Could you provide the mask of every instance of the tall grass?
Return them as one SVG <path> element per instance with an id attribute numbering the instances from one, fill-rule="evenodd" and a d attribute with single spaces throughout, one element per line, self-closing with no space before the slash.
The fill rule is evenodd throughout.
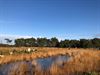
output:
<path id="1" fill-rule="evenodd" d="M 46 71 L 44 73 L 42 69 L 36 69 L 39 71 L 36 71 L 36 75 L 100 75 L 100 61 L 99 54 L 98 54 L 94 52 L 94 53 L 90 51 L 90 53 L 85 51 L 86 52 L 80 53 L 80 54 L 75 56 L 70 60 L 69 61 L 64 63 L 62 67 L 57 65 L 56 63 L 53 63 L 49 69 Z"/>
<path id="2" fill-rule="evenodd" d="M 10 69 L 10 72 L 9 70 L 8 75 L 100 75 L 100 51 L 89 49 L 70 49 L 70 50 L 66 48 L 62 49 L 64 48 L 37 48 L 37 50 L 39 50 L 38 52 L 30 54 L 13 55 L 8 55 L 2 58 L 0 58 L 0 64 L 8 63 L 12 62 L 21 61 L 25 60 L 23 61 L 27 61 L 37 58 L 42 58 L 51 56 L 60 55 L 68 55 L 72 58 L 66 62 L 64 62 L 62 67 L 57 65 L 57 63 L 53 63 L 48 69 L 44 71 L 39 63 L 38 65 L 37 62 L 33 61 L 31 67 L 32 68 L 28 67 L 31 65 L 24 63 L 22 63 L 18 65 L 16 65 Z"/>
<path id="3" fill-rule="evenodd" d="M 8 63 L 13 62 L 27 60 L 31 60 L 37 58 L 42 58 L 51 56 L 60 55 L 68 55 L 75 58 L 77 57 L 78 58 L 80 54 L 84 53 L 85 52 L 88 54 L 95 54 L 92 56 L 97 56 L 98 59 L 98 54 L 100 54 L 100 51 L 88 49 L 87 50 L 85 49 L 79 49 L 71 48 L 70 50 L 67 48 L 46 48 L 42 47 L 42 49 L 40 46 L 39 48 L 35 48 L 39 51 L 28 54 L 23 54 L 25 53 L 21 54 L 19 54 L 15 55 L 17 54 L 10 55 L 6 55 L 2 58 L 0 58 L 0 64 Z M 0 51 L 6 51 L 12 50 L 10 49 L 20 50 L 21 51 L 27 49 L 26 47 L 22 47 L 16 48 L 18 47 L 12 48 L 13 47 L 8 47 L 8 50 L 7 49 L 7 48 L 3 47 L 5 48 L 1 47 L 0 46 Z M 85 56 L 86 56 L 86 54 L 81 57 L 81 58 Z"/>

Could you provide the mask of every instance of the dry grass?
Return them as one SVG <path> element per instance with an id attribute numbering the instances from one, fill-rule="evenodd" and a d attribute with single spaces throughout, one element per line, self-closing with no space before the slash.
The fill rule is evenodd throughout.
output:
<path id="1" fill-rule="evenodd" d="M 72 57 L 73 57 L 73 61 L 75 59 L 74 63 L 76 60 L 77 62 L 76 57 L 77 59 L 80 58 L 81 59 L 82 58 L 81 62 L 82 61 L 85 60 L 83 58 L 87 59 L 90 58 L 92 58 L 89 60 L 94 59 L 94 57 L 97 59 L 99 59 L 100 53 L 100 51 L 94 50 L 90 49 L 92 50 L 88 49 L 87 50 L 85 49 L 79 49 L 75 48 L 77 49 L 73 48 L 70 49 L 66 48 L 49 48 L 41 47 L 37 48 L 39 47 L 33 47 L 39 51 L 28 54 L 24 54 L 12 55 L 6 55 L 2 58 L 0 58 L 0 64 L 2 64 L 12 62 L 20 61 L 27 60 L 31 60 L 37 58 L 42 58 L 51 56 L 60 55 L 68 55 Z M 18 50 L 24 50 L 28 48 L 26 47 L 0 47 L 0 51 L 8 51 L 13 49 Z"/>
<path id="2" fill-rule="evenodd" d="M 49 70 L 45 71 L 49 74 L 42 73 L 44 72 L 40 69 L 39 68 L 37 72 L 36 70 L 36 75 L 81 75 L 85 73 L 86 72 L 100 72 L 100 51 L 86 50 L 88 51 L 82 50 L 83 51 L 75 50 L 77 51 L 72 50 L 74 51 L 69 51 L 73 53 L 70 54 L 72 55 L 72 59 L 67 62 L 66 61 L 63 65 L 63 67 L 58 66 L 56 63 L 52 64 L 52 65 Z M 89 73 L 88 75 L 90 75 Z M 95 75 L 97 75 L 96 73 Z M 99 73 L 98 75 L 100 75 Z"/>
<path id="3" fill-rule="evenodd" d="M 84 49 L 70 48 L 72 49 L 64 48 L 44 48 L 44 47 L 42 48 L 38 47 L 40 48 L 35 47 L 38 51 L 39 52 L 34 52 L 30 54 L 26 54 L 12 55 L 7 55 L 2 58 L 0 58 L 0 64 L 3 64 L 13 62 L 27 60 L 31 60 L 37 58 L 42 58 L 51 56 L 60 55 L 67 55 L 71 56 L 72 60 L 71 58 L 67 63 L 66 61 L 63 65 L 65 66 L 61 67 L 59 67 L 59 66 L 55 64 L 57 63 L 52 64 L 50 68 L 48 70 L 44 71 L 41 68 L 39 64 L 37 65 L 33 65 L 38 63 L 33 62 L 32 75 L 83 75 L 81 74 L 85 72 L 97 71 L 95 72 L 100 72 L 100 51 L 91 49 Z M 11 71 L 8 75 L 30 75 L 32 74 L 28 74 L 30 73 L 30 71 L 27 64 L 23 63 L 21 65 L 20 63 L 19 72 L 16 72 L 19 70 L 16 70 L 16 66 L 14 70 L 14 66 Z M 21 50 L 27 49 L 26 47 L 22 47 L 20 48 L 0 48 L 1 52 L 3 50 L 8 51 L 12 49 Z"/>
<path id="4" fill-rule="evenodd" d="M 97 72 L 100 72 L 100 57 L 99 59 L 100 55 L 100 54 L 99 54 L 96 52 L 90 51 L 90 53 L 89 53 L 85 51 L 84 52 L 76 56 L 71 60 L 68 62 L 64 63 L 64 67 L 62 68 L 59 67 L 54 64 L 55 65 L 52 65 L 50 70 L 51 70 L 52 75 L 58 75 L 56 74 L 65 75 L 82 75 L 82 73 L 87 72 L 95 72 L 93 71 Z"/>

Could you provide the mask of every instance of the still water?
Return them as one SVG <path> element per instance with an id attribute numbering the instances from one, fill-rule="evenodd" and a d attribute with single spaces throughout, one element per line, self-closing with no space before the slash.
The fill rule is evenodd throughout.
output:
<path id="1" fill-rule="evenodd" d="M 46 58 L 41 58 L 35 59 L 31 61 L 23 61 L 11 63 L 0 66 L 0 75 L 11 75 L 9 73 L 13 72 L 11 71 L 15 71 L 19 72 L 24 70 L 22 69 L 26 69 L 27 71 L 28 73 L 29 71 L 29 75 L 33 75 L 33 71 L 35 66 L 36 68 L 44 70 L 44 71 L 50 68 L 52 64 L 56 64 L 58 66 L 63 67 L 63 63 L 69 61 L 70 57 L 68 56 L 64 56 L 58 55 L 60 56 L 54 56 Z"/>

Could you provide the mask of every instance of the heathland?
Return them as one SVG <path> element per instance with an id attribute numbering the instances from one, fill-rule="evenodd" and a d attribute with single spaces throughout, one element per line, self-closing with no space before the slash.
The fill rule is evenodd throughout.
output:
<path id="1" fill-rule="evenodd" d="M 45 58 L 53 56 L 59 56 L 57 55 L 68 56 L 72 58 L 70 60 L 63 63 L 64 66 L 62 67 L 57 66 L 56 64 L 52 64 L 52 65 L 47 72 L 43 72 L 42 69 L 38 69 L 36 68 L 38 67 L 33 64 L 35 66 L 34 70 L 34 74 L 32 75 L 87 75 L 85 74 L 91 75 L 89 74 L 93 73 L 97 75 L 99 75 L 100 69 L 100 50 L 95 49 L 91 48 L 84 49 L 82 48 L 55 48 L 51 47 L 53 48 L 45 47 L 0 47 L 0 53 L 1 51 L 0 60 L 0 65 L 2 65 L 16 62 L 23 61 L 27 61 L 27 62 L 32 60 L 35 59 L 41 58 Z M 30 75 L 25 73 L 23 74 L 19 74 L 22 75 Z M 27 64 L 26 64 L 23 65 L 22 63 L 23 67 L 27 66 Z M 17 73 L 15 74 L 8 74 L 11 75 L 17 75 Z M 23 70 L 27 71 L 24 67 Z"/>

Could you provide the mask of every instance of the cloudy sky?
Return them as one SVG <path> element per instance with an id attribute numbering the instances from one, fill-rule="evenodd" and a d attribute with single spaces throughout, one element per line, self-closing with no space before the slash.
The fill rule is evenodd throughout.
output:
<path id="1" fill-rule="evenodd" d="M 23 37 L 45 37 L 49 38 L 54 37 L 54 36 L 59 38 L 60 39 L 72 39 L 89 38 L 100 37 L 100 0 L 0 0 L 0 37 L 4 36 L 7 37 Z"/>

